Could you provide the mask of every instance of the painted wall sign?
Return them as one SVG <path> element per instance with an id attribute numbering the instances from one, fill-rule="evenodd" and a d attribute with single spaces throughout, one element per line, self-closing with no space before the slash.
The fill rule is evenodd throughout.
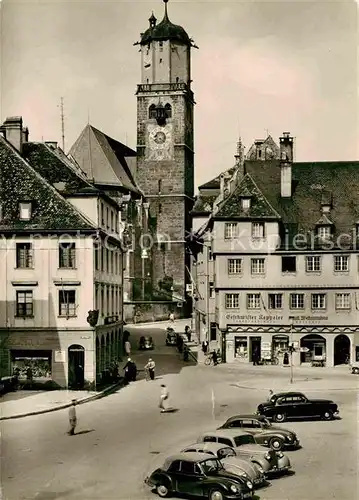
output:
<path id="1" fill-rule="evenodd" d="M 65 363 L 66 361 L 66 351 L 58 350 L 56 351 L 55 352 L 54 361 L 58 363 Z"/>
<path id="2" fill-rule="evenodd" d="M 262 324 L 265 323 L 282 322 L 284 318 L 282 315 L 266 315 L 260 314 L 256 315 L 244 314 L 245 315 L 237 314 L 230 313 L 225 315 L 225 319 L 227 323 L 258 323 Z"/>

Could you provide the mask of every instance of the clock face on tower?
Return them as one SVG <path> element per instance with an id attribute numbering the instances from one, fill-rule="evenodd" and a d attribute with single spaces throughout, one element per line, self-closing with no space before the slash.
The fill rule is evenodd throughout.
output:
<path id="1" fill-rule="evenodd" d="M 148 160 L 162 160 L 171 159 L 172 154 L 171 127 L 168 123 L 165 127 L 161 127 L 157 125 L 149 126 L 148 130 L 147 155 Z"/>

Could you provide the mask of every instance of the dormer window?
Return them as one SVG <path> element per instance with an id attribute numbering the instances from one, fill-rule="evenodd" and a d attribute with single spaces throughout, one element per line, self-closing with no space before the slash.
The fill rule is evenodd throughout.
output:
<path id="1" fill-rule="evenodd" d="M 331 226 L 327 225 L 328 226 L 319 226 L 317 229 L 317 233 L 320 240 L 329 240 L 331 237 Z"/>
<path id="2" fill-rule="evenodd" d="M 32 203 L 30 202 L 21 202 L 19 205 L 20 216 L 20 220 L 29 220 L 31 219 L 32 211 Z"/>
<path id="3" fill-rule="evenodd" d="M 251 203 L 251 199 L 249 198 L 241 198 L 241 206 L 243 211 L 248 211 L 250 209 Z"/>

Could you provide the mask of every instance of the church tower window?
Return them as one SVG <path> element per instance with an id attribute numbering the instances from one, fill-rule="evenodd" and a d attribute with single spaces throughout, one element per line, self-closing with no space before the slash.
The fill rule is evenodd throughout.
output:
<path id="1" fill-rule="evenodd" d="M 155 119 L 157 115 L 156 114 L 156 108 L 155 104 L 152 104 L 149 108 L 149 118 L 151 119 Z"/>
<path id="2" fill-rule="evenodd" d="M 165 106 L 165 113 L 167 118 L 171 118 L 172 116 L 172 109 L 171 105 L 167 103 Z"/>

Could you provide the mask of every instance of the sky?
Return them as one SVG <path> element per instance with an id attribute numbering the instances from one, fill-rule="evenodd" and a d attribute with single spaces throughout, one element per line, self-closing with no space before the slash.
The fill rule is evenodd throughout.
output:
<path id="1" fill-rule="evenodd" d="M 330 161 L 359 160 L 358 123 L 358 5 L 355 1 L 336 0 L 305 1 L 171 0 L 167 6 L 171 22 L 182 25 L 200 48 L 192 50 L 192 77 L 196 103 L 195 112 L 195 176 L 196 187 L 232 166 L 239 133 L 247 150 L 256 138 L 265 138 L 269 132 L 277 142 L 283 131 L 289 131 L 296 139 L 296 161 Z M 30 132 L 30 140 L 61 141 L 60 98 L 64 97 L 65 137 L 65 151 L 69 149 L 88 122 L 114 138 L 136 149 L 136 87 L 140 80 L 140 54 L 133 44 L 148 27 L 148 19 L 153 10 L 159 21 L 163 18 L 164 6 L 162 0 L 45 0 L 1 0 L 0 118 L 21 115 Z"/>

